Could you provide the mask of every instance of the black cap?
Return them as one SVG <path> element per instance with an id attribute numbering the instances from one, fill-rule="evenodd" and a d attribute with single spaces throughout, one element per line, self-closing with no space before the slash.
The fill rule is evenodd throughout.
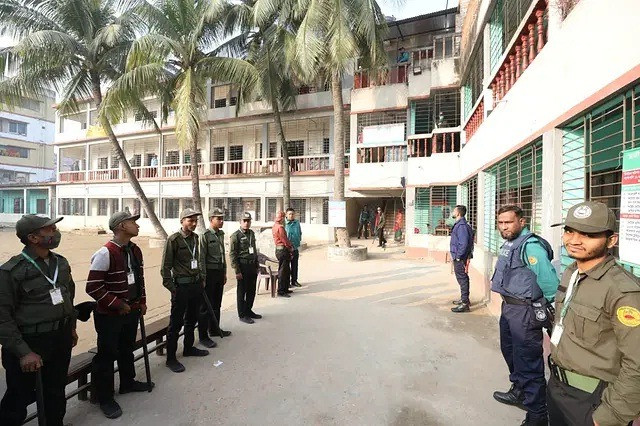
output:
<path id="1" fill-rule="evenodd" d="M 552 225 L 552 227 L 559 226 L 563 226 L 571 228 L 584 233 L 598 233 L 608 231 L 616 232 L 616 217 L 614 212 L 604 203 L 591 201 L 587 201 L 578 204 L 570 208 L 564 222 Z"/>
<path id="2" fill-rule="evenodd" d="M 32 214 L 28 214 L 21 217 L 17 222 L 15 227 L 16 231 L 16 235 L 21 239 L 34 232 L 40 229 L 54 224 L 62 220 L 63 217 L 52 219 L 48 216 L 39 214 L 37 215 Z"/>
<path id="3" fill-rule="evenodd" d="M 128 212 L 125 211 L 121 212 L 117 212 L 112 215 L 109 220 L 109 229 L 114 230 L 117 226 L 119 224 L 126 220 L 138 220 L 140 217 L 140 215 L 134 215 Z"/>

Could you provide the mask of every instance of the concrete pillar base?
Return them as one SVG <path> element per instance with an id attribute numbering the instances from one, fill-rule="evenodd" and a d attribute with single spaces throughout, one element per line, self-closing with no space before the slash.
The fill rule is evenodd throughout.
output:
<path id="1" fill-rule="evenodd" d="M 367 246 L 354 246 L 347 248 L 342 248 L 335 245 L 329 245 L 328 247 L 327 256 L 329 261 L 339 261 L 356 262 L 363 261 L 367 259 Z"/>

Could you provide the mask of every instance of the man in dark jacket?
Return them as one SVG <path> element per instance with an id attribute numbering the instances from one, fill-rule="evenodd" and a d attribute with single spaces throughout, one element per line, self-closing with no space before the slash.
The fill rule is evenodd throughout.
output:
<path id="1" fill-rule="evenodd" d="M 465 206 L 459 205 L 454 208 L 453 217 L 456 221 L 451 231 L 450 250 L 451 257 L 453 262 L 455 275 L 461 290 L 461 298 L 453 302 L 457 306 L 451 309 L 455 313 L 469 312 L 470 310 L 468 265 L 473 252 L 473 230 L 467 222 L 465 218 L 467 210 Z"/>

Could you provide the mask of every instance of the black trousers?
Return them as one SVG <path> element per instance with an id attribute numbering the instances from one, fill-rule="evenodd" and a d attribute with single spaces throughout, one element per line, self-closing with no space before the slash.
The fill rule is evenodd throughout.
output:
<path id="1" fill-rule="evenodd" d="M 385 237 L 384 236 L 384 230 L 385 229 L 381 228 L 377 230 L 377 232 L 379 240 L 379 245 L 383 245 L 387 243 L 387 241 Z"/>
<path id="2" fill-rule="evenodd" d="M 249 265 L 239 264 L 243 279 L 237 281 L 237 309 L 239 318 L 247 317 L 252 311 L 256 293 L 257 272 L 253 264 Z"/>
<path id="3" fill-rule="evenodd" d="M 278 293 L 281 294 L 286 293 L 289 288 L 290 284 L 290 261 L 291 257 L 289 251 L 286 249 L 276 249 L 276 257 L 278 261 Z"/>
<path id="4" fill-rule="evenodd" d="M 299 254 L 299 250 L 295 249 L 297 250 L 294 250 L 291 257 L 290 266 L 290 275 L 291 277 L 290 284 L 297 283 L 298 281 L 298 276 Z"/>
<path id="5" fill-rule="evenodd" d="M 459 261 L 453 261 L 454 271 L 456 278 L 461 290 L 461 299 L 463 303 L 470 304 L 470 298 L 469 300 L 470 292 L 470 282 L 468 273 L 466 271 L 466 259 L 462 259 Z"/>
<path id="6" fill-rule="evenodd" d="M 33 351 L 43 358 L 43 366 L 41 370 L 43 384 L 44 410 L 48 426 L 62 426 L 66 408 L 65 389 L 72 348 L 71 326 L 68 325 L 56 331 L 34 335 L 22 335 L 25 341 Z M 7 388 L 0 404 L 0 426 L 21 426 L 27 415 L 27 407 L 36 400 L 35 391 L 36 373 L 22 373 L 19 357 L 2 347 L 2 364 L 5 370 Z"/>
<path id="7" fill-rule="evenodd" d="M 367 223 L 359 223 L 357 234 L 358 238 L 362 237 L 364 233 L 364 237 L 368 239 L 369 237 L 369 224 Z"/>
<path id="8" fill-rule="evenodd" d="M 215 325 L 219 326 L 221 310 L 221 306 L 224 289 L 225 272 L 221 269 L 207 269 L 205 292 L 212 306 L 219 324 L 213 324 L 213 320 L 208 311 L 206 303 L 203 301 L 201 305 L 199 318 L 198 321 L 198 330 L 200 339 L 206 338 L 209 334 L 213 335 L 214 333 Z"/>
<path id="9" fill-rule="evenodd" d="M 176 359 L 177 344 L 179 333 L 184 325 L 184 351 L 193 347 L 195 338 L 194 333 L 195 328 L 198 318 L 200 306 L 202 298 L 202 288 L 200 283 L 193 283 L 185 285 L 178 285 L 175 292 L 172 295 L 170 321 L 167 333 L 167 360 Z"/>

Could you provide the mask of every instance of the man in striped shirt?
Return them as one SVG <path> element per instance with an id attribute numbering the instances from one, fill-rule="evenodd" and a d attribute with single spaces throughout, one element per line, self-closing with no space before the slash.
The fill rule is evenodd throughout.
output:
<path id="1" fill-rule="evenodd" d="M 136 381 L 133 350 L 136 338 L 139 318 L 146 313 L 146 302 L 143 269 L 143 260 L 140 248 L 129 240 L 138 235 L 139 226 L 136 222 L 139 216 L 124 212 L 117 212 L 110 217 L 109 226 L 114 233 L 114 238 L 108 242 L 93 255 L 86 287 L 87 293 L 97 301 L 94 319 L 97 336 L 97 353 L 92 362 L 92 378 L 101 409 L 107 418 L 116 418 L 122 415 L 121 408 L 114 398 L 114 361 L 118 362 L 120 381 L 120 394 L 149 391 L 147 383 Z"/>

